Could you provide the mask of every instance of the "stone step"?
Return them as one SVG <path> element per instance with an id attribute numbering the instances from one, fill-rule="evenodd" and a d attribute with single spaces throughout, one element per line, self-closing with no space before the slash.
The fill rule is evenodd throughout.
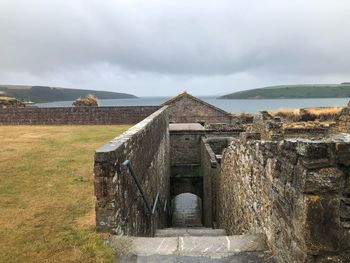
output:
<path id="1" fill-rule="evenodd" d="M 154 263 L 158 262 L 161 263 L 273 263 L 275 262 L 271 254 L 267 252 L 244 252 L 224 257 L 215 258 L 211 257 L 197 256 L 192 256 L 170 255 L 158 255 L 146 256 L 128 255 L 120 256 L 116 257 L 116 262 L 121 263 Z"/>
<path id="2" fill-rule="evenodd" d="M 169 237 L 188 236 L 225 236 L 227 232 L 223 229 L 202 228 L 167 228 L 165 229 L 160 229 L 156 231 L 155 236 L 156 237 Z"/>
<path id="3" fill-rule="evenodd" d="M 121 247 L 120 242 L 124 243 L 123 248 L 127 247 L 129 251 L 125 251 L 124 255 L 120 255 L 120 250 L 116 249 L 117 254 L 119 252 L 118 260 L 121 262 L 226 262 L 221 260 L 233 259 L 227 262 L 271 262 L 269 253 L 266 253 L 267 248 L 264 235 L 237 235 L 235 236 L 205 236 L 159 237 L 150 238 L 142 237 L 133 237 L 115 238 L 111 243 L 112 247 L 118 248 Z M 122 261 L 127 259 L 130 261 Z M 181 258 L 183 260 L 177 261 Z"/>

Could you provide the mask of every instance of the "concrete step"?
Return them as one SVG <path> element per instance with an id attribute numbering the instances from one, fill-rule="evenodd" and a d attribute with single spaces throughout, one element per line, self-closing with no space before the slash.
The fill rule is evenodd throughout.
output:
<path id="1" fill-rule="evenodd" d="M 202 228 L 167 228 L 165 229 L 160 229 L 156 231 L 155 236 L 156 237 L 169 237 L 188 236 L 225 236 L 227 232 L 223 229 Z"/>
<path id="2" fill-rule="evenodd" d="M 155 262 L 164 263 L 273 263 L 275 262 L 271 254 L 266 252 L 245 252 L 225 257 L 213 258 L 201 256 L 192 256 L 170 255 L 158 255 L 146 256 L 128 255 L 118 256 L 115 262 L 122 263 L 157 263 Z"/>
<path id="3" fill-rule="evenodd" d="M 128 248 L 128 251 L 124 251 L 124 255 L 121 255 L 120 250 L 116 249 L 118 254 L 117 262 L 272 262 L 270 254 L 266 252 L 267 248 L 264 235 L 237 235 L 235 236 L 197 236 L 169 237 L 156 237 L 152 238 L 138 237 L 132 237 L 116 238 L 109 244 L 116 248 L 121 247 L 120 242 L 124 243 L 123 248 Z M 229 259 L 231 261 L 224 261 Z"/>

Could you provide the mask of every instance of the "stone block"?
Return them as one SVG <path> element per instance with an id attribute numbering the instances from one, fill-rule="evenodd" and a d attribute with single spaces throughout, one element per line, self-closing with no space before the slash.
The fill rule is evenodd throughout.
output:
<path id="1" fill-rule="evenodd" d="M 346 220 L 350 220 L 350 198 L 342 198 L 341 201 L 340 212 L 340 216 L 341 218 Z"/>
<path id="2" fill-rule="evenodd" d="M 335 255 L 329 254 L 331 255 L 321 255 L 316 257 L 314 262 L 317 263 L 345 263 L 350 261 L 343 261 L 346 259 L 340 255 Z"/>
<path id="3" fill-rule="evenodd" d="M 343 165 L 349 166 L 350 164 L 350 144 L 344 143 L 336 143 L 335 146 L 335 152 L 336 162 Z"/>
<path id="4" fill-rule="evenodd" d="M 308 169 L 318 169 L 322 168 L 329 167 L 332 165 L 331 159 L 329 158 L 321 158 L 317 159 L 313 158 L 304 157 L 299 159 L 301 160 L 300 161 L 303 166 Z"/>
<path id="5" fill-rule="evenodd" d="M 318 143 L 311 141 L 306 140 L 304 141 L 298 141 L 296 148 L 297 153 L 302 156 L 312 159 L 319 159 L 326 158 L 328 155 L 328 147 L 327 143 L 317 142 Z"/>
<path id="6" fill-rule="evenodd" d="M 348 196 L 349 198 L 350 196 L 350 177 L 348 174 L 345 180 L 346 182 L 345 181 L 344 195 Z"/>
<path id="7" fill-rule="evenodd" d="M 293 204 L 292 213 L 292 218 L 291 220 L 293 225 L 295 241 L 299 243 L 299 244 L 303 244 L 303 250 L 306 251 L 306 248 L 304 243 L 305 229 L 305 224 L 307 216 L 307 201 L 305 195 L 297 191 Z"/>
<path id="8" fill-rule="evenodd" d="M 281 166 L 280 167 L 280 172 L 279 176 L 280 180 L 284 183 L 288 182 L 292 182 L 293 181 L 294 171 L 294 165 L 290 163 L 286 160 L 282 161 L 280 161 Z"/>
<path id="9" fill-rule="evenodd" d="M 305 170 L 301 173 L 297 175 L 299 183 L 300 190 L 305 193 L 315 194 L 338 193 L 340 192 L 345 179 L 345 176 L 342 171 L 337 168 L 331 167 L 333 168 L 322 168 L 318 170 L 314 171 L 309 171 Z"/>
<path id="10" fill-rule="evenodd" d="M 340 203 L 339 199 L 330 197 L 325 198 L 325 197 L 318 195 L 308 195 L 306 200 L 307 204 L 306 211 L 307 209 L 307 215 L 305 229 L 305 240 L 308 251 L 308 253 L 315 254 L 321 254 L 327 252 L 333 252 L 339 250 L 340 230 L 340 223 L 339 219 L 340 213 L 339 209 Z"/>
<path id="11" fill-rule="evenodd" d="M 342 233 L 341 231 L 341 235 L 340 246 L 342 251 L 349 251 L 350 253 L 350 228 L 343 228 Z"/>

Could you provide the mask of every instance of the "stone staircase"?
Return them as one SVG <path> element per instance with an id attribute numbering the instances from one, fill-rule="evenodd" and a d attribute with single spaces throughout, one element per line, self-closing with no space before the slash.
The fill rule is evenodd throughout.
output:
<path id="1" fill-rule="evenodd" d="M 124 242 L 124 249 L 126 246 L 128 250 L 125 255 L 117 256 L 116 262 L 138 262 L 142 263 L 155 262 L 176 263 L 180 262 L 184 263 L 191 262 L 225 262 L 236 263 L 243 262 L 245 263 L 274 262 L 271 255 L 267 250 L 264 235 L 243 235 L 227 236 L 224 229 L 198 228 L 170 228 L 158 230 L 153 238 L 141 237 L 132 237 L 116 238 L 112 240 L 110 245 L 117 248 Z M 116 249 L 117 254 L 121 249 Z"/>

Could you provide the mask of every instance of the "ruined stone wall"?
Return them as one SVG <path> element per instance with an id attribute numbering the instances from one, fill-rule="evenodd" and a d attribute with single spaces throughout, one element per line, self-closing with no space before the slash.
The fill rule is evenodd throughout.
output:
<path id="1" fill-rule="evenodd" d="M 186 97 L 185 97 L 173 104 L 170 104 L 169 121 L 175 123 L 232 123 L 232 115 L 216 110 L 212 108 L 207 105 Z"/>
<path id="2" fill-rule="evenodd" d="M 212 227 L 216 225 L 217 217 L 217 181 L 218 173 L 220 168 L 215 156 L 215 154 L 208 141 L 208 139 L 204 138 L 201 141 L 201 173 L 203 177 L 203 200 L 205 201 L 203 204 L 203 222 L 204 226 L 208 227 Z"/>
<path id="3" fill-rule="evenodd" d="M 219 177 L 219 227 L 225 228 L 229 234 L 258 233 L 266 234 L 268 243 L 278 262 L 350 262 L 350 148 L 349 142 L 345 143 L 341 139 L 329 142 L 302 140 L 290 140 L 281 141 L 252 141 L 236 140 L 225 151 L 221 165 L 221 171 Z"/>
<path id="4" fill-rule="evenodd" d="M 0 125 L 82 125 L 115 124 L 134 124 L 139 122 L 160 108 L 157 106 L 114 106 L 112 107 L 66 107 L 44 108 L 37 108 L 33 107 L 23 108 L 12 108 L 0 109 Z"/>
<path id="5" fill-rule="evenodd" d="M 210 136 L 210 135 L 205 137 L 205 143 L 209 144 L 210 147 L 214 153 L 215 154 L 221 155 L 224 149 L 231 143 L 234 138 L 235 137 L 220 137 Z"/>
<path id="6" fill-rule="evenodd" d="M 322 139 L 328 136 L 329 134 L 329 128 L 319 127 L 316 127 L 312 128 L 287 128 L 283 129 L 283 134 L 284 138 L 299 138 L 312 139 L 316 140 L 317 139 Z"/>
<path id="7" fill-rule="evenodd" d="M 275 119 L 266 112 L 264 111 L 263 111 L 259 114 L 254 115 L 253 123 L 251 124 L 247 130 L 248 132 L 259 133 L 261 134 L 261 139 L 264 140 L 280 140 L 283 138 L 282 123 L 279 119 Z"/>
<path id="8" fill-rule="evenodd" d="M 150 216 L 143 201 L 135 183 L 128 169 L 120 173 L 117 169 L 120 164 L 126 160 L 130 160 L 132 168 L 135 173 L 139 178 L 142 186 L 148 197 L 149 204 L 152 204 L 158 190 L 160 193 L 160 198 L 164 201 L 169 199 L 169 181 L 170 177 L 169 156 L 169 141 L 168 118 L 165 106 L 151 115 L 141 122 L 131 128 L 120 136 L 111 141 L 97 150 L 95 154 L 94 173 L 94 180 L 96 200 L 96 223 L 97 231 L 104 232 L 127 235 L 148 236 L 152 236 L 157 228 L 167 227 L 167 213 L 164 213 L 159 207 L 154 216 Z"/>
<path id="9" fill-rule="evenodd" d="M 338 132 L 343 132 L 348 133 L 350 130 L 350 107 L 348 104 L 348 107 L 343 108 L 343 109 L 340 114 L 337 120 L 337 124 L 334 130 Z"/>

